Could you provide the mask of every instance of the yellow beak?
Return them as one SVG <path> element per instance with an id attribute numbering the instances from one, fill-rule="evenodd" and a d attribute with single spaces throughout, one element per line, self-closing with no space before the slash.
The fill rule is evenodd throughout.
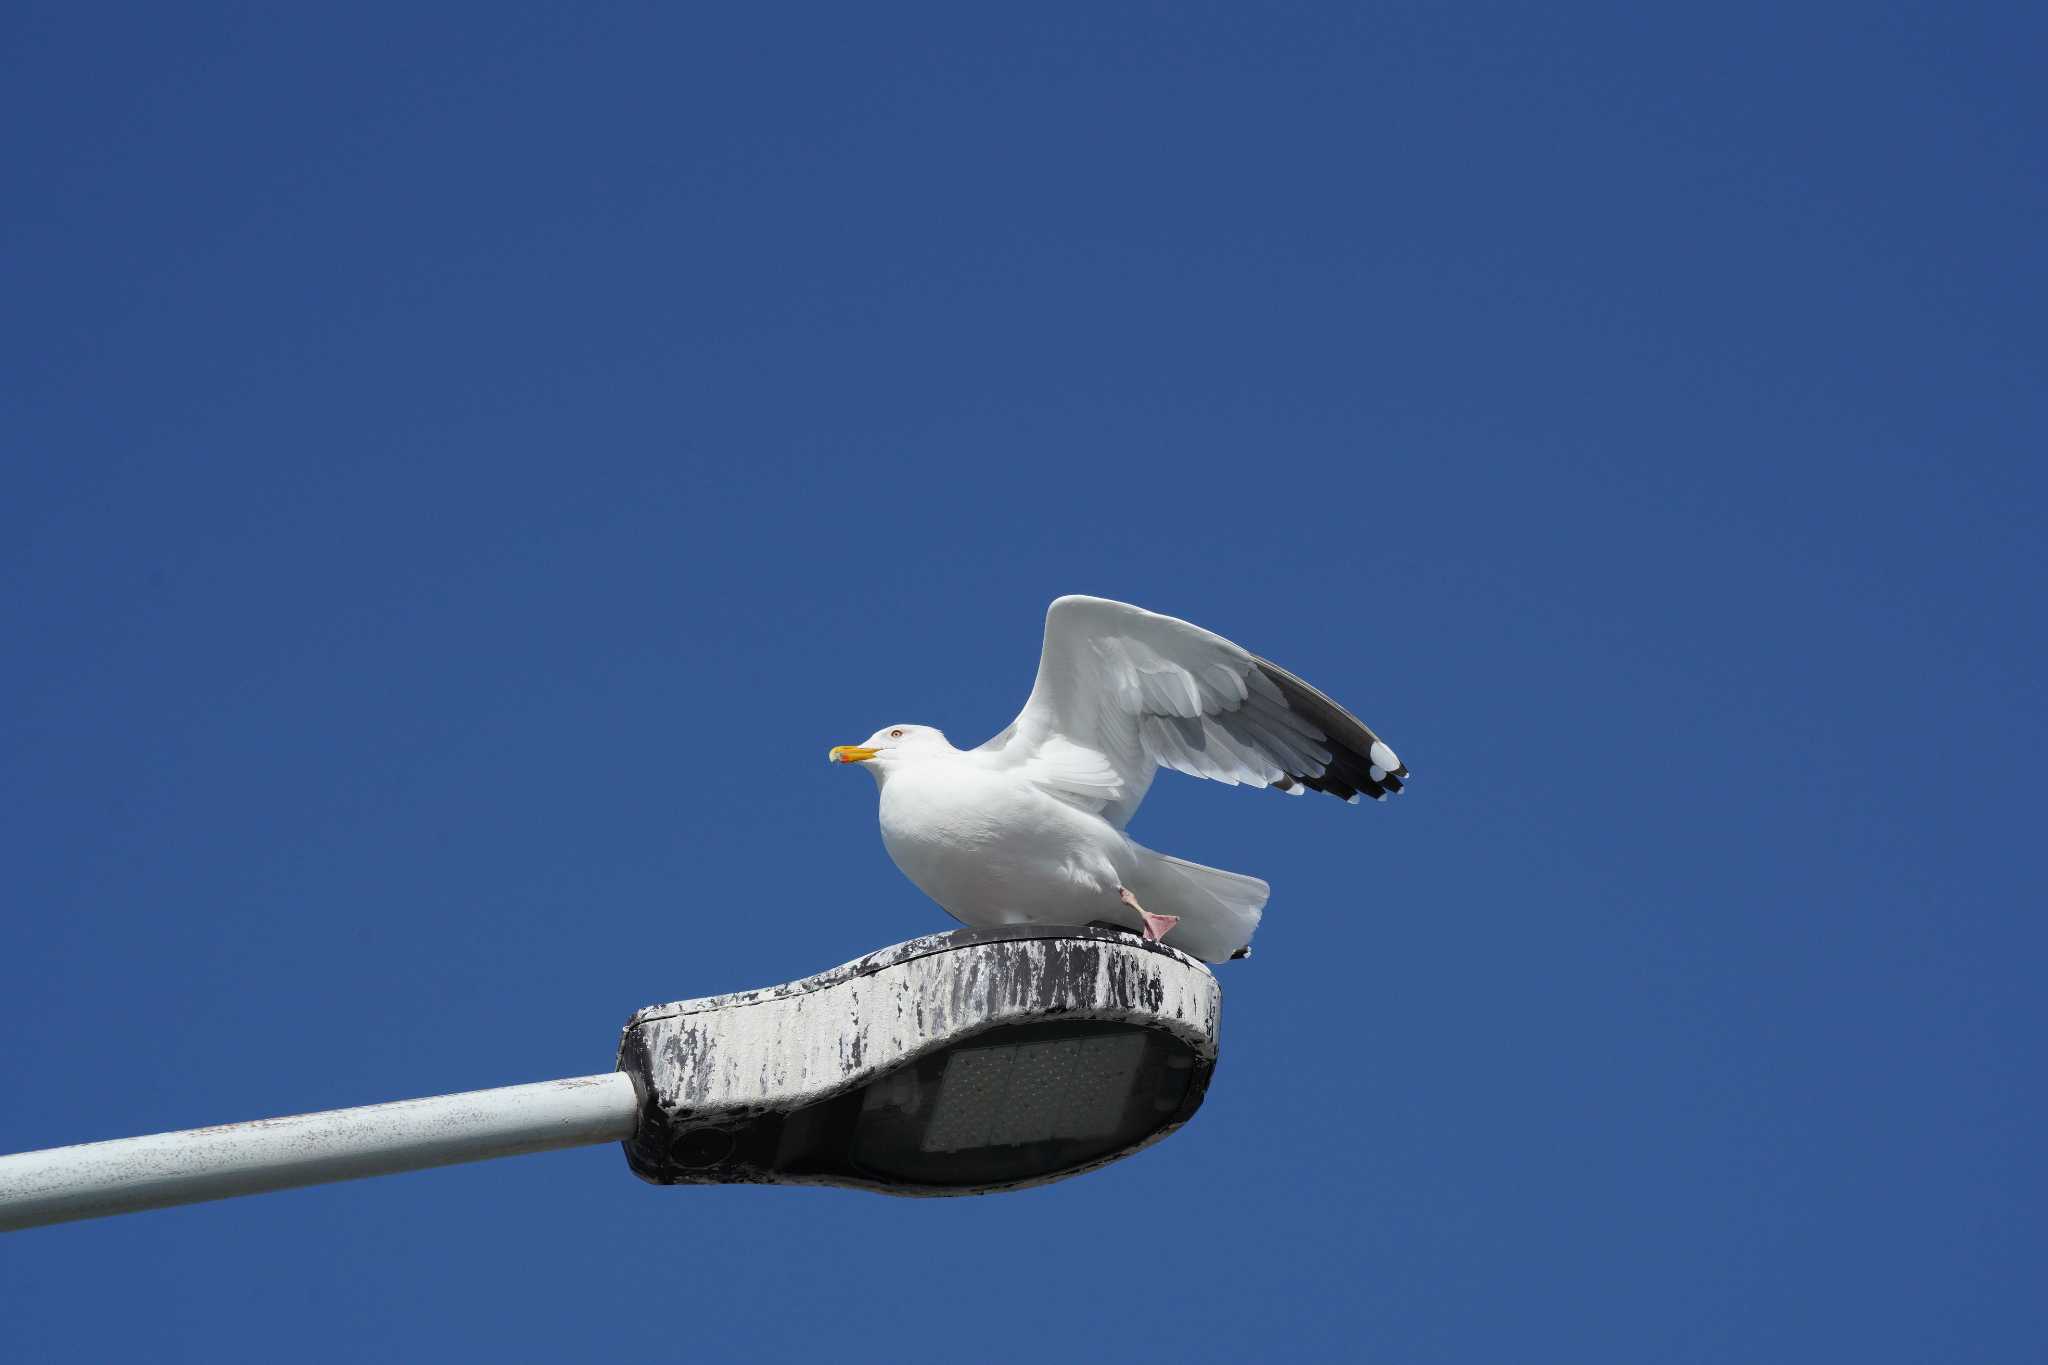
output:
<path id="1" fill-rule="evenodd" d="M 876 757 L 878 750 L 866 747 L 841 745 L 831 748 L 828 752 L 828 761 L 845 764 L 869 761 Z"/>

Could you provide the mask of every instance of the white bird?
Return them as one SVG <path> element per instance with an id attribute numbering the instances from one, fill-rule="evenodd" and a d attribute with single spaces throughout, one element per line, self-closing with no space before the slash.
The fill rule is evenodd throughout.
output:
<path id="1" fill-rule="evenodd" d="M 1186 621 L 1092 596 L 1064 596 L 1049 607 L 1037 679 L 1023 710 L 1008 728 L 976 749 L 958 750 L 934 727 L 906 724 L 883 727 L 861 745 L 833 747 L 831 761 L 866 766 L 878 782 L 882 841 L 899 870 L 950 914 L 967 925 L 1114 923 L 1214 963 L 1245 954 L 1270 890 L 1259 878 L 1202 866 L 1143 847 L 1123 832 L 1160 766 L 1230 784 L 1327 792 L 1355 803 L 1360 793 L 1379 799 L 1401 790 L 1409 772 L 1389 746 L 1335 701 L 1286 670 Z"/>

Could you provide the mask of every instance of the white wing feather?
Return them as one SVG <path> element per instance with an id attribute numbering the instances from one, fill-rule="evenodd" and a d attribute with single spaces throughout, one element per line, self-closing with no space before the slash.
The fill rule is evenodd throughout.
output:
<path id="1" fill-rule="evenodd" d="M 1398 790 L 1406 768 L 1392 769 L 1395 780 L 1368 782 L 1350 772 L 1350 742 L 1333 746 L 1324 726 L 1353 730 L 1346 740 L 1378 742 L 1362 724 L 1303 682 L 1221 637 L 1184 621 L 1117 602 L 1083 595 L 1054 600 L 1048 612 L 1040 665 L 1032 693 L 1013 724 L 978 750 L 991 766 L 1020 772 L 1059 798 L 1101 814 L 1119 828 L 1126 824 L 1146 793 L 1158 766 L 1233 785 L 1278 786 L 1298 795 L 1305 784 L 1344 794 Z M 1332 775 L 1333 760 L 1345 766 L 1342 778 Z"/>

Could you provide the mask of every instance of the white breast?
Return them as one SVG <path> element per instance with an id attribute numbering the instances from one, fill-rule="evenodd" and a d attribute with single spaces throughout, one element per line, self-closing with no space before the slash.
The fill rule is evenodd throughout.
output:
<path id="1" fill-rule="evenodd" d="M 1124 837 L 1104 821 L 1053 798 L 1019 776 L 960 762 L 936 762 L 906 767 L 883 782 L 880 803 L 881 833 L 890 856 L 911 881 L 964 923 L 983 925 L 1025 922 L 1085 923 L 1110 913 L 1127 870 L 1119 867 L 1130 859 Z"/>

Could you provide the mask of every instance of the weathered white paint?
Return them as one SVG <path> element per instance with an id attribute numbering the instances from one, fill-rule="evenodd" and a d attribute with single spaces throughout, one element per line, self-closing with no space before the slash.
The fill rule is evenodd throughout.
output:
<path id="1" fill-rule="evenodd" d="M 1218 982 L 1200 962 L 1176 950 L 1114 931 L 1043 925 L 929 935 L 810 978 L 774 988 L 648 1007 L 632 1017 L 622 1041 L 621 1067 L 643 1075 L 649 1118 L 627 1152 L 637 1172 L 653 1180 L 696 1180 L 660 1160 L 663 1135 L 691 1127 L 739 1125 L 766 1111 L 793 1111 L 861 1086 L 938 1048 L 954 1046 L 998 1026 L 1068 1020 L 1098 1020 L 1162 1029 L 1189 1045 L 1205 1070 L 1217 1056 L 1221 1000 Z M 738 1174 L 723 1166 L 705 1179 L 791 1179 L 768 1168 Z M 829 1183 L 863 1184 L 892 1193 L 960 1193 L 833 1177 Z M 1163 1125 L 1147 1143 L 1178 1125 Z"/>
<path id="2" fill-rule="evenodd" d="M 636 1130 L 638 1099 L 631 1076 L 611 1073 L 0 1156 L 0 1231 L 553 1149 L 626 1140 Z"/>

